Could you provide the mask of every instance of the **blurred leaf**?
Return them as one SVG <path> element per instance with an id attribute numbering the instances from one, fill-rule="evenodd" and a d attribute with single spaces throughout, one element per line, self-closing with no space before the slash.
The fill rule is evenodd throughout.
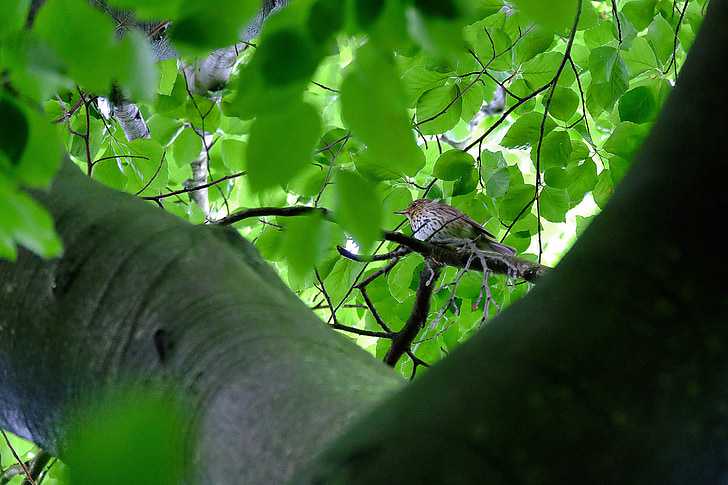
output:
<path id="1" fill-rule="evenodd" d="M 222 141 L 222 158 L 227 168 L 232 171 L 242 171 L 246 169 L 247 165 L 245 157 L 247 146 L 246 142 L 234 139 L 226 139 Z"/>
<path id="2" fill-rule="evenodd" d="M 561 31 L 573 25 L 576 14 L 575 2 L 572 0 L 553 0 L 549 2 L 544 2 L 540 0 L 514 0 L 512 3 L 528 18 L 553 31 Z"/>
<path id="3" fill-rule="evenodd" d="M 29 136 L 29 125 L 25 115 L 22 111 L 11 98 L 3 96 L 0 90 L 0 168 L 2 168 L 4 163 L 15 165 L 19 163 L 28 142 Z"/>
<path id="4" fill-rule="evenodd" d="M 599 174 L 598 179 L 593 191 L 593 196 L 595 201 L 600 208 L 604 209 L 614 190 L 614 185 L 610 176 L 609 171 L 605 170 Z"/>
<path id="5" fill-rule="evenodd" d="M 110 18 L 100 11 L 95 9 L 85 0 L 54 0 L 49 2 L 40 9 L 34 24 L 34 29 L 42 39 L 48 43 L 53 50 L 68 67 L 70 75 L 85 88 L 95 92 L 105 92 L 110 88 L 112 79 L 119 70 L 119 66 L 115 56 L 114 27 Z"/>
<path id="6" fill-rule="evenodd" d="M 320 213 L 316 213 L 312 215 L 292 218 L 287 224 L 280 250 L 287 256 L 286 260 L 292 273 L 301 277 L 312 271 L 314 267 L 322 258 L 329 243 L 328 232 L 326 225 Z"/>
<path id="7" fill-rule="evenodd" d="M 139 32 L 133 30 L 127 33 L 117 49 L 115 59 L 119 66 L 124 66 L 117 71 L 115 78 L 128 92 L 128 96 L 135 101 L 150 101 L 154 99 L 159 75 L 155 57 L 153 53 L 148 39 Z"/>
<path id="8" fill-rule="evenodd" d="M 340 172 L 335 178 L 336 204 L 336 219 L 343 229 L 352 235 L 360 246 L 362 252 L 367 252 L 374 241 L 381 237 L 382 205 L 374 185 L 353 172 Z"/>
<path id="9" fill-rule="evenodd" d="M 248 176 L 252 190 L 259 191 L 287 182 L 304 168 L 311 159 L 321 133 L 321 121 L 317 110 L 305 103 L 299 102 L 283 106 L 276 112 L 261 113 L 252 125 L 247 150 Z"/>
<path id="10" fill-rule="evenodd" d="M 186 450 L 184 445 L 189 424 L 181 409 L 174 400 L 154 392 L 138 390 L 106 397 L 99 404 L 84 412 L 71 429 L 68 450 L 64 458 L 70 466 L 71 484 L 83 484 L 102 483 L 110 485 L 126 485 L 132 483 L 140 485 L 169 485 L 181 483 L 188 469 L 185 465 Z"/>
<path id="11" fill-rule="evenodd" d="M 356 20 L 360 28 L 364 30 L 368 29 L 379 17 L 383 11 L 387 0 L 353 0 L 354 10 Z"/>
<path id="12" fill-rule="evenodd" d="M 403 216 L 394 213 L 400 211 L 409 206 L 413 199 L 409 190 L 402 187 L 396 187 L 389 192 L 384 198 L 383 203 L 383 221 L 382 226 L 386 228 L 393 227 L 402 221 Z"/>
<path id="13" fill-rule="evenodd" d="M 133 9 L 137 17 L 147 19 L 176 18 L 180 6 L 184 0 L 156 0 L 152 2 L 145 0 L 107 0 L 108 4 L 115 7 L 129 10 Z"/>
<path id="14" fill-rule="evenodd" d="M 2 13 L 0 16 L 0 39 L 10 34 L 21 30 L 25 25 L 31 1 L 29 0 L 3 0 Z"/>
<path id="15" fill-rule="evenodd" d="M 186 166 L 193 161 L 200 157 L 203 147 L 202 138 L 190 128 L 185 128 L 176 139 L 172 145 L 172 151 L 175 161 L 178 166 Z"/>
<path id="16" fill-rule="evenodd" d="M 313 46 L 304 34 L 292 29 L 283 29 L 266 36 L 264 42 L 256 53 L 261 63 L 261 70 L 264 80 L 274 86 L 308 81 L 313 75 L 318 63 L 318 59 Z"/>
<path id="17" fill-rule="evenodd" d="M 355 63 L 343 82 L 341 89 L 341 103 L 342 117 L 355 135 L 367 144 L 367 151 L 364 156 L 372 171 L 398 178 L 401 174 L 413 176 L 424 166 L 424 156 L 417 146 L 406 110 L 405 99 L 399 77 L 391 58 L 385 57 L 371 46 L 366 45 L 358 50 Z"/>
<path id="18" fill-rule="evenodd" d="M 309 34 L 313 40 L 319 43 L 327 42 L 330 38 L 344 26 L 345 14 L 345 9 L 341 8 L 338 0 L 316 0 L 309 10 L 307 25 Z"/>
<path id="19" fill-rule="evenodd" d="M 239 39 L 240 33 L 257 12 L 260 5 L 260 0 L 208 0 L 204 2 L 197 2 L 184 0 L 176 20 L 172 25 L 169 35 L 176 48 L 185 53 L 199 54 L 214 49 L 234 45 Z"/>
<path id="20" fill-rule="evenodd" d="M 6 254 L 11 253 L 9 238 L 44 258 L 51 258 L 59 256 L 62 252 L 62 243 L 55 232 L 53 221 L 47 211 L 31 197 L 21 192 L 15 192 L 8 188 L 3 188 L 0 184 L 0 229 Z"/>

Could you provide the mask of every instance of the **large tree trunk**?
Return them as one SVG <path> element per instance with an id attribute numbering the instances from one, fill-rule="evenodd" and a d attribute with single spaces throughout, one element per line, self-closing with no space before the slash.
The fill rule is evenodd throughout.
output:
<path id="1" fill-rule="evenodd" d="M 728 2 L 715 0 L 675 91 L 634 167 L 607 207 L 563 261 L 529 296 L 487 325 L 481 333 L 409 387 L 384 402 L 344 435 L 298 483 L 562 483 L 724 483 L 728 468 L 728 303 L 723 281 L 728 266 L 720 255 L 719 227 L 725 219 L 728 134 L 728 75 L 719 63 L 728 40 Z M 0 424 L 57 452 L 62 405 L 127 376 L 175 376 L 191 394 L 203 427 L 197 460 L 207 483 L 279 483 L 355 418 L 397 387 L 397 380 L 378 363 L 326 328 L 289 292 L 246 243 L 233 234 L 189 226 L 128 197 L 99 187 L 67 167 L 45 200 L 53 210 L 68 250 L 61 260 L 46 263 L 24 252 L 17 264 L 0 263 Z M 161 354 L 153 341 L 163 331 L 167 344 Z"/>
<path id="2" fill-rule="evenodd" d="M 200 439 L 196 445 L 195 468 L 201 473 L 201 483 L 230 484 L 279 484 L 362 411 L 398 387 L 400 382 L 391 371 L 342 336 L 331 331 L 286 287 L 249 244 L 230 229 L 208 226 L 194 227 L 128 195 L 114 192 L 90 181 L 68 162 L 48 195 L 40 197 L 52 212 L 67 249 L 62 259 L 47 262 L 23 251 L 16 264 L 0 263 L 0 425 L 63 457 L 61 433 L 67 407 L 87 399 L 104 386 L 150 380 L 172 380 L 181 388 L 194 410 L 193 421 L 200 423 Z"/>

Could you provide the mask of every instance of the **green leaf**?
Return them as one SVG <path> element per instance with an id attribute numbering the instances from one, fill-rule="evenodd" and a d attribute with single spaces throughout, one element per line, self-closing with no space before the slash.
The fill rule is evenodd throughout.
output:
<path id="1" fill-rule="evenodd" d="M 541 191 L 540 198 L 541 216 L 548 221 L 557 223 L 560 222 L 565 222 L 565 217 L 566 213 L 570 208 L 570 200 L 568 192 L 563 189 L 558 189 L 548 186 L 547 186 Z"/>
<path id="2" fill-rule="evenodd" d="M 104 483 L 108 485 L 118 485 L 132 483 L 140 485 L 170 485 L 182 482 L 185 471 L 184 456 L 185 423 L 190 419 L 183 411 L 183 406 L 157 390 L 139 389 L 131 391 L 117 391 L 100 399 L 94 395 L 94 406 L 80 414 L 69 428 L 67 451 L 64 457 L 70 467 L 70 483 Z"/>
<path id="3" fill-rule="evenodd" d="M 569 27 L 574 23 L 576 14 L 576 8 L 574 0 L 553 0 L 549 2 L 545 2 L 541 0 L 514 0 L 512 3 L 528 18 L 553 31 L 561 31 Z"/>
<path id="4" fill-rule="evenodd" d="M 645 125 L 638 125 L 628 121 L 619 123 L 610 136 L 604 144 L 604 149 L 610 153 L 617 155 L 625 159 L 630 160 L 641 145 L 650 129 Z"/>
<path id="5" fill-rule="evenodd" d="M 475 161 L 473 157 L 466 152 L 459 150 L 450 150 L 441 155 L 436 162 L 433 172 L 433 176 L 442 180 L 455 181 L 468 174 L 475 166 Z"/>
<path id="6" fill-rule="evenodd" d="M 436 87 L 442 86 L 446 81 L 448 76 L 442 73 L 433 71 L 419 62 L 416 62 L 402 72 L 402 84 L 406 98 L 408 107 L 413 107 L 424 92 Z"/>
<path id="7" fill-rule="evenodd" d="M 518 215 L 527 214 L 533 201 L 536 186 L 523 184 L 524 185 L 512 186 L 503 198 L 499 200 L 498 208 L 500 217 L 504 223 L 509 223 L 515 220 Z"/>
<path id="8" fill-rule="evenodd" d="M 516 46 L 516 58 L 517 62 L 522 63 L 527 61 L 539 54 L 546 51 L 551 45 L 554 39 L 554 33 L 551 31 L 537 26 L 531 30 L 528 34 L 522 37 L 520 41 Z"/>
<path id="9" fill-rule="evenodd" d="M 151 20 L 164 18 L 168 18 L 172 19 L 177 17 L 181 3 L 185 0 L 158 0 L 151 2 L 147 0 L 107 0 L 107 3 L 111 6 L 126 10 L 134 10 L 135 16 L 141 19 L 146 19 Z"/>
<path id="10" fill-rule="evenodd" d="M 572 89 L 557 86 L 554 91 L 549 110 L 550 114 L 561 121 L 567 121 L 572 117 L 579 105 L 580 101 L 579 95 Z"/>
<path id="11" fill-rule="evenodd" d="M 596 185 L 593 191 L 593 196 L 595 201 L 600 208 L 604 209 L 614 190 L 614 185 L 608 170 L 603 170 L 599 175 Z"/>
<path id="12" fill-rule="evenodd" d="M 17 243 L 44 258 L 58 257 L 63 251 L 62 243 L 55 232 L 52 218 L 44 208 L 29 196 L 21 192 L 16 192 L 0 187 L 0 233 L 6 241 L 2 244 L 9 247 L 8 235 Z"/>
<path id="13" fill-rule="evenodd" d="M 245 157 L 247 148 L 247 144 L 242 141 L 234 139 L 226 139 L 222 141 L 222 155 L 223 161 L 228 169 L 234 171 L 244 171 L 247 167 L 246 159 Z"/>
<path id="14" fill-rule="evenodd" d="M 625 4 L 622 9 L 622 12 L 626 18 L 630 21 L 637 31 L 641 31 L 648 27 L 653 20 L 655 7 L 657 2 L 656 0 L 634 0 Z"/>
<path id="15" fill-rule="evenodd" d="M 335 179 L 336 205 L 335 212 L 337 221 L 345 231 L 351 234 L 360 246 L 362 252 L 367 252 L 374 241 L 381 237 L 382 204 L 374 185 L 353 172 L 340 172 Z"/>
<path id="16" fill-rule="evenodd" d="M 523 78 L 528 84 L 533 89 L 539 88 L 550 82 L 555 76 L 564 60 L 564 55 L 556 52 L 546 52 L 535 57 L 523 65 Z M 558 84 L 565 87 L 570 86 L 575 80 L 575 76 L 572 69 L 565 67 L 561 72 Z"/>
<path id="17" fill-rule="evenodd" d="M 201 130 L 204 128 L 204 132 L 214 132 L 220 125 L 222 114 L 218 105 L 215 101 L 207 97 L 194 95 L 193 99 L 189 99 L 185 108 L 185 117 L 194 127 Z"/>
<path id="18" fill-rule="evenodd" d="M 505 168 L 500 168 L 491 174 L 487 179 L 485 184 L 486 194 L 494 198 L 499 198 L 506 194 L 510 185 L 510 176 L 509 171 Z"/>
<path id="19" fill-rule="evenodd" d="M 115 74 L 119 71 L 115 50 L 114 27 L 110 18 L 99 10 L 92 8 L 86 0 L 54 0 L 41 7 L 34 24 L 34 29 L 68 67 L 69 74 L 84 87 L 92 91 L 103 93 L 107 91 Z"/>
<path id="20" fill-rule="evenodd" d="M 36 111 L 19 105 L 24 112 L 26 120 L 29 124 L 29 137 L 19 162 L 9 170 L 13 177 L 27 187 L 38 188 L 46 188 L 51 182 L 53 177 L 60 166 L 63 155 L 62 145 L 59 139 L 56 128 L 43 116 Z"/>
<path id="21" fill-rule="evenodd" d="M 418 127 L 421 132 L 428 135 L 443 133 L 454 127 L 460 119 L 462 111 L 462 99 L 459 88 L 455 85 L 434 88 L 424 93 L 417 102 L 416 112 Z"/>
<path id="22" fill-rule="evenodd" d="M 343 258 L 338 258 L 332 269 L 325 279 L 324 283 L 331 299 L 335 306 L 339 304 L 344 298 L 355 278 L 354 267 L 354 263 L 350 260 Z"/>
<path id="23" fill-rule="evenodd" d="M 592 75 L 592 95 L 599 104 L 607 109 L 611 109 L 615 102 L 626 90 L 629 84 L 629 75 L 625 64 L 620 55 L 619 51 L 612 47 L 605 46 L 594 49 L 591 54 L 589 62 L 590 68 Z"/>
<path id="24" fill-rule="evenodd" d="M 485 92 L 484 86 L 480 83 L 476 83 L 465 90 L 462 96 L 462 104 L 461 119 L 468 123 L 471 121 L 480 110 L 484 102 Z"/>
<path id="25" fill-rule="evenodd" d="M 11 98 L 3 96 L 0 91 L 0 169 L 6 163 L 11 165 L 15 165 L 19 163 L 29 139 L 29 124 L 23 111 Z"/>
<path id="26" fill-rule="evenodd" d="M 282 231 L 274 228 L 272 228 L 262 232 L 261 236 L 255 241 L 255 246 L 264 258 L 269 261 L 280 261 L 287 256 L 281 250 L 284 236 Z"/>
<path id="27" fill-rule="evenodd" d="M 213 49 L 225 47 L 235 44 L 244 28 L 257 12 L 260 5 L 260 0 L 208 0 L 204 2 L 197 2 L 185 1 L 177 20 L 173 23 L 169 33 L 170 38 L 177 49 L 185 53 L 200 54 Z"/>
<path id="28" fill-rule="evenodd" d="M 29 0 L 3 0 L 2 13 L 0 16 L 0 39 L 10 34 L 21 30 L 25 25 L 31 1 Z"/>
<path id="29" fill-rule="evenodd" d="M 472 193 L 477 189 L 478 185 L 477 171 L 473 167 L 472 169 L 455 181 L 452 192 L 453 197 Z"/>
<path id="30" fill-rule="evenodd" d="M 157 141 L 160 145 L 165 146 L 169 144 L 173 137 L 181 127 L 182 124 L 179 120 L 165 116 L 161 114 L 156 114 L 147 120 L 147 124 L 152 138 Z"/>
<path id="31" fill-rule="evenodd" d="M 646 86 L 639 86 L 627 92 L 620 98 L 619 105 L 619 112 L 621 121 L 630 121 L 639 124 L 653 119 L 657 109 L 657 105 L 651 89 Z"/>
<path id="32" fill-rule="evenodd" d="M 414 254 L 405 258 L 397 264 L 387 276 L 387 283 L 392 297 L 401 303 L 405 301 L 412 293 L 410 286 L 413 279 L 416 275 L 416 271 L 418 267 L 423 261 L 421 256 Z"/>
<path id="33" fill-rule="evenodd" d="M 278 86 L 307 81 L 313 76 L 318 64 L 318 57 L 314 51 L 314 47 L 303 33 L 293 29 L 282 29 L 265 37 L 264 42 L 256 52 L 261 64 L 261 70 L 264 80 L 274 86 Z"/>
<path id="34" fill-rule="evenodd" d="M 152 51 L 149 40 L 139 32 L 133 30 L 127 33 L 117 49 L 116 60 L 118 64 L 116 79 L 126 90 L 129 97 L 136 101 L 150 101 L 154 99 L 157 87 L 159 75 L 156 59 Z"/>
<path id="35" fill-rule="evenodd" d="M 633 40 L 631 47 L 625 52 L 623 52 L 623 58 L 632 77 L 634 77 L 646 71 L 657 68 L 658 64 L 655 54 L 646 38 L 642 37 L 638 37 Z"/>
<path id="36" fill-rule="evenodd" d="M 384 197 L 383 204 L 383 218 L 382 227 L 393 227 L 402 221 L 402 216 L 394 213 L 404 209 L 409 206 L 412 201 L 412 195 L 409 190 L 403 187 L 395 187 Z"/>
<path id="37" fill-rule="evenodd" d="M 544 114 L 533 111 L 525 114 L 519 117 L 513 125 L 511 126 L 501 142 L 502 146 L 508 148 L 524 148 L 529 146 L 536 147 L 540 134 L 541 126 Z M 547 117 L 544 127 L 544 135 L 549 133 L 557 125 L 554 121 Z"/>
<path id="38" fill-rule="evenodd" d="M 542 171 L 553 167 L 565 167 L 570 161 L 572 150 L 572 145 L 571 140 L 567 132 L 559 130 L 548 134 L 544 139 L 541 148 L 541 154 L 540 167 Z M 531 157 L 535 163 L 537 155 L 537 150 L 532 148 Z"/>
<path id="39" fill-rule="evenodd" d="M 252 191 L 261 191 L 287 182 L 303 169 L 311 160 L 321 133 L 321 122 L 317 109 L 300 101 L 283 106 L 276 112 L 261 113 L 251 127 L 247 150 L 248 170 L 248 177 Z M 285 134 L 285 142 L 281 138 L 281 134 Z"/>
<path id="40" fill-rule="evenodd" d="M 172 145 L 172 152 L 177 166 L 187 166 L 193 161 L 200 157 L 203 147 L 202 140 L 199 135 L 190 128 L 185 128 L 176 139 Z"/>
<path id="41" fill-rule="evenodd" d="M 360 28 L 366 30 L 375 23 L 382 13 L 386 4 L 386 0 L 353 0 L 355 18 Z"/>
<path id="42" fill-rule="evenodd" d="M 593 49 L 601 46 L 605 46 L 615 41 L 617 33 L 614 24 L 609 21 L 599 21 L 595 26 L 585 31 L 584 36 L 585 45 L 590 49 Z"/>
<path id="43" fill-rule="evenodd" d="M 404 175 L 414 176 L 425 164 L 424 155 L 417 146 L 411 125 L 407 115 L 404 94 L 399 77 L 391 57 L 385 57 L 372 46 L 366 45 L 359 50 L 352 69 L 343 81 L 341 88 L 341 116 L 353 133 L 367 145 L 367 152 L 363 157 L 371 169 L 386 178 L 394 178 Z"/>
<path id="44" fill-rule="evenodd" d="M 593 190 L 597 181 L 597 171 L 596 164 L 591 160 L 585 160 L 582 164 L 572 167 L 568 170 L 569 174 L 569 181 L 567 189 L 569 195 L 571 206 L 573 207 L 582 201 L 585 195 L 589 192 Z"/>
<path id="45" fill-rule="evenodd" d="M 658 59 L 662 64 L 666 64 L 672 56 L 674 43 L 674 37 L 675 33 L 669 23 L 661 15 L 657 15 L 648 28 L 647 38 L 653 49 Z"/>
<path id="46" fill-rule="evenodd" d="M 337 32 L 344 26 L 345 18 L 345 10 L 340 7 L 338 0 L 317 0 L 310 8 L 307 21 L 308 33 L 313 40 L 321 44 L 326 42 Z"/>
<path id="47" fill-rule="evenodd" d="M 286 255 L 286 261 L 292 273 L 298 277 L 302 277 L 311 272 L 316 264 L 321 260 L 329 243 L 328 229 L 320 213 L 316 213 L 312 215 L 293 218 L 287 223 L 281 247 L 282 253 Z"/>

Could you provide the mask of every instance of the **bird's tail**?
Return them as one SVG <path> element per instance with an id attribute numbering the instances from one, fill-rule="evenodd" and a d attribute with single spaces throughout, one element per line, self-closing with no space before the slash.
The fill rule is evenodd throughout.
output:
<path id="1" fill-rule="evenodd" d="M 491 239 L 486 239 L 488 240 L 481 241 L 479 245 L 481 249 L 495 251 L 501 254 L 508 256 L 516 256 L 516 250 L 511 247 Z"/>

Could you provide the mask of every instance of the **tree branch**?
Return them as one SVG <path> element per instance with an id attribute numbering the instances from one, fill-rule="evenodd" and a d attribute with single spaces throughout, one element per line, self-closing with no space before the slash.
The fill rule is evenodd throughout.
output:
<path id="1" fill-rule="evenodd" d="M 468 249 L 461 250 L 451 246 L 441 245 L 419 240 L 397 232 L 388 231 L 384 233 L 384 239 L 389 241 L 398 243 L 428 258 L 433 259 L 439 263 L 462 268 L 467 266 L 473 250 Z M 482 256 L 487 265 L 487 270 L 495 273 L 512 275 L 533 283 L 545 274 L 550 268 L 537 263 L 513 256 L 508 256 L 493 252 L 485 251 L 479 251 L 477 256 Z M 473 258 L 469 265 L 469 269 L 480 271 L 484 270 L 482 263 L 479 258 Z"/>
<path id="2" fill-rule="evenodd" d="M 434 287 L 434 283 L 439 275 L 440 267 L 426 260 L 425 265 L 420 274 L 420 279 L 413 309 L 403 329 L 394 336 L 391 347 L 385 357 L 384 362 L 393 367 L 406 352 L 410 351 L 410 346 L 416 336 L 424 325 L 429 314 L 430 302 Z"/>

